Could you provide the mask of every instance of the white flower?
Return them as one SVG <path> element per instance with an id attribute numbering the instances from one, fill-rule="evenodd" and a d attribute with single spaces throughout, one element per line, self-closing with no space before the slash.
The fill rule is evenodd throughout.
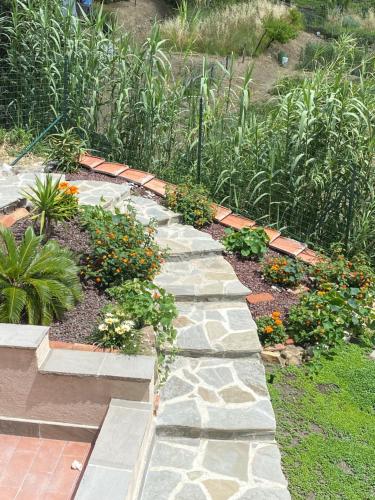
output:
<path id="1" fill-rule="evenodd" d="M 109 325 L 113 324 L 114 323 L 114 319 L 111 317 L 106 317 L 105 319 L 105 323 Z"/>
<path id="2" fill-rule="evenodd" d="M 98 329 L 101 331 L 106 331 L 108 330 L 108 326 L 105 324 L 103 323 L 99 325 Z"/>
<path id="3" fill-rule="evenodd" d="M 120 335 L 124 333 L 125 331 L 124 327 L 122 326 L 119 326 L 115 327 L 115 332 Z"/>

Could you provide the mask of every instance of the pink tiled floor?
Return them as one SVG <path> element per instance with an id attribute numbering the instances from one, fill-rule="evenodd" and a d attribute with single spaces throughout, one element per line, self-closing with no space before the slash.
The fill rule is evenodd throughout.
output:
<path id="1" fill-rule="evenodd" d="M 84 465 L 88 457 L 92 445 L 88 443 L 43 439 L 0 434 L 0 500 L 70 500 L 81 475 L 79 471 L 71 469 L 72 461 L 77 460 Z"/>

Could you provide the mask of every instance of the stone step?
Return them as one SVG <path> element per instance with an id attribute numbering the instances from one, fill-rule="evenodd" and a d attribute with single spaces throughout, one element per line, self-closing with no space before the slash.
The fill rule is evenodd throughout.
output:
<path id="1" fill-rule="evenodd" d="M 262 351 L 257 332 L 257 327 L 245 302 L 241 301 L 233 302 L 197 302 L 193 303 L 181 302 L 177 304 L 179 316 L 175 322 L 175 327 L 177 331 L 177 337 L 174 345 L 178 350 L 180 356 L 200 357 L 205 356 L 228 357 L 228 358 L 257 356 Z M 166 345 L 163 350 L 167 352 L 172 350 L 173 346 Z"/>
<path id="2" fill-rule="evenodd" d="M 201 359 L 182 357 L 177 357 L 171 368 L 169 377 L 161 391 L 161 399 L 157 421 L 157 434 L 167 436 L 198 437 L 216 439 L 232 439 L 243 438 L 259 440 L 273 440 L 275 431 L 275 419 L 267 389 L 263 364 L 257 359 L 249 358 L 235 359 L 205 358 Z"/>
<path id="3" fill-rule="evenodd" d="M 101 500 L 105 499 L 118 500 L 138 500 L 142 484 L 145 468 L 148 461 L 153 439 L 154 430 L 152 408 L 152 404 L 112 399 L 106 416 L 103 423 L 75 497 L 76 500 Z"/>
<path id="4" fill-rule="evenodd" d="M 156 240 L 161 247 L 169 250 L 169 254 L 166 260 L 182 260 L 210 254 L 221 254 L 224 247 L 221 243 L 215 240 L 208 234 L 200 231 L 189 225 L 177 224 L 170 224 L 170 225 L 160 227 L 156 234 Z"/>
<path id="5" fill-rule="evenodd" d="M 112 207 L 118 209 L 122 212 L 126 212 L 130 204 L 136 211 L 138 220 L 144 225 L 149 224 L 151 220 L 155 220 L 158 226 L 162 226 L 171 224 L 178 223 L 180 219 L 180 215 L 167 209 L 151 199 L 138 196 L 130 195 L 120 202 L 116 204 Z"/>
<path id="6" fill-rule="evenodd" d="M 287 489 L 287 483 L 281 469 L 280 454 L 276 444 L 255 441 L 198 439 L 158 437 L 155 443 L 142 494 L 140 500 L 225 500 L 229 499 L 256 500 L 290 500 L 290 495 Z"/>
<path id="7" fill-rule="evenodd" d="M 245 297 L 250 292 L 248 288 L 241 284 L 231 266 L 222 256 L 206 256 L 204 257 L 197 257 L 176 262 L 172 261 L 168 261 L 163 264 L 160 274 L 155 278 L 154 282 L 174 295 L 177 301 L 218 300 L 237 300 Z"/>
<path id="8" fill-rule="evenodd" d="M 90 206 L 100 205 L 107 209 L 109 209 L 116 204 L 121 202 L 126 196 L 127 198 L 130 194 L 130 186 L 126 183 L 118 184 L 111 182 L 80 180 L 69 181 L 70 184 L 78 187 L 79 191 L 78 196 L 79 204 L 82 205 L 92 205 Z"/>

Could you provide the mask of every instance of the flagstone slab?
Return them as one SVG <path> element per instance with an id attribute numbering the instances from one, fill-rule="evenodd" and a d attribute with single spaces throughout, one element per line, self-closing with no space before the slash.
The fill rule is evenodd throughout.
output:
<path id="1" fill-rule="evenodd" d="M 188 258 L 192 258 L 208 254 L 221 254 L 224 248 L 222 244 L 211 237 L 211 235 L 202 232 L 189 225 L 177 224 L 170 224 L 170 225 L 160 227 L 156 234 L 156 240 L 160 247 L 169 249 L 168 260 L 176 260 Z"/>
<path id="2" fill-rule="evenodd" d="M 169 210 L 151 199 L 133 195 L 130 195 L 124 199 L 121 203 L 116 206 L 121 212 L 127 211 L 129 205 L 133 207 L 136 211 L 138 220 L 144 225 L 149 224 L 151 220 L 154 220 L 158 226 L 162 226 L 179 222 L 180 216 L 176 213 Z"/>
<path id="3" fill-rule="evenodd" d="M 79 191 L 78 196 L 79 204 L 82 205 L 92 205 L 90 206 L 100 205 L 106 208 L 110 208 L 113 205 L 119 202 L 130 194 L 130 187 L 127 183 L 117 184 L 110 182 L 79 180 L 75 180 L 73 181 L 69 181 L 70 184 L 78 187 Z"/>
<path id="4" fill-rule="evenodd" d="M 178 355 L 183 356 L 199 357 L 206 356 L 229 357 L 247 357 L 255 356 L 262 351 L 257 332 L 257 327 L 245 302 L 239 301 L 231 302 L 181 302 L 177 304 L 179 316 L 175 322 L 175 327 L 177 331 L 177 335 L 174 346 L 178 348 Z M 165 346 L 164 350 L 168 352 L 173 346 Z"/>
<path id="5" fill-rule="evenodd" d="M 231 439 L 245 437 L 249 439 L 273 439 L 275 430 L 275 420 L 267 389 L 263 364 L 257 359 L 249 358 L 243 359 L 197 358 L 178 357 L 171 368 L 170 375 L 162 389 L 157 424 L 157 431 L 158 435 L 173 436 L 200 437 L 218 439 Z"/>
<path id="6" fill-rule="evenodd" d="M 280 454 L 276 444 L 255 441 L 199 439 L 157 437 L 146 478 L 141 500 L 228 500 L 232 499 L 281 500 L 287 500 L 291 498 L 287 488 L 287 483 L 281 469 Z"/>
<path id="7" fill-rule="evenodd" d="M 168 261 L 163 264 L 160 274 L 154 280 L 156 284 L 164 288 L 169 292 L 175 295 L 177 301 L 182 300 L 225 300 L 229 301 L 244 298 L 249 292 L 248 288 L 241 284 L 231 266 L 222 256 L 206 256 L 199 258 L 195 258 L 182 261 Z"/>

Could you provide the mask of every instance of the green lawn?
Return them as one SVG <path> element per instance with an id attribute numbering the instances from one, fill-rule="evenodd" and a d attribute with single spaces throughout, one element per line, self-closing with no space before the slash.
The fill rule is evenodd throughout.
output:
<path id="1" fill-rule="evenodd" d="M 347 345 L 332 359 L 323 361 L 321 370 L 312 378 L 305 375 L 304 370 L 293 368 L 275 371 L 273 382 L 268 384 L 278 424 L 277 439 L 283 455 L 283 467 L 288 479 L 292 498 L 315 500 L 343 499 L 348 500 L 375 498 L 375 361 L 368 360 L 366 351 L 354 345 Z"/>

